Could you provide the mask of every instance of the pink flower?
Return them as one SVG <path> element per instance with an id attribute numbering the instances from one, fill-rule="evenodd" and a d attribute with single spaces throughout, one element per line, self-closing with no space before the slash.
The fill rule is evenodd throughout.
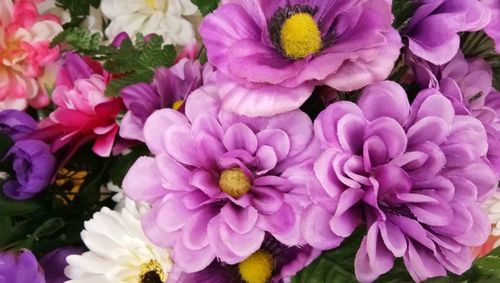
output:
<path id="1" fill-rule="evenodd" d="M 54 104 L 58 107 L 51 115 L 48 127 L 59 130 L 55 132 L 63 131 L 64 135 L 59 135 L 52 145 L 54 151 L 73 141 L 79 143 L 86 142 L 95 139 L 96 141 L 93 147 L 94 152 L 101 156 L 110 156 L 114 141 L 119 129 L 115 119 L 118 114 L 124 107 L 122 100 L 104 96 L 106 84 L 109 80 L 109 76 L 98 63 L 89 59 L 80 57 L 72 52 L 65 55 L 65 62 L 58 74 L 58 78 L 57 85 L 53 93 Z"/>
<path id="2" fill-rule="evenodd" d="M 49 48 L 50 41 L 63 30 L 56 15 L 48 14 L 40 15 L 35 4 L 41 0 L 19 0 L 14 3 L 10 0 L 0 0 L 0 109 L 12 108 L 21 110 L 30 105 L 37 108 L 41 108 L 49 104 L 49 98 L 43 84 L 38 79 L 44 75 L 46 67 L 54 63 L 59 56 L 59 48 Z"/>

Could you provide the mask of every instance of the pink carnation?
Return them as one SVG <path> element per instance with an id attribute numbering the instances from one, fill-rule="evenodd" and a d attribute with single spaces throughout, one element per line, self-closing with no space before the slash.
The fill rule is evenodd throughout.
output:
<path id="1" fill-rule="evenodd" d="M 41 0 L 19 0 L 14 3 L 10 0 L 0 0 L 0 109 L 12 108 L 17 109 L 24 109 L 28 104 L 39 109 L 49 104 L 49 98 L 43 84 L 40 79 L 45 75 L 46 67 L 55 62 L 59 56 L 59 49 L 49 47 L 51 41 L 62 29 L 59 20 L 55 15 L 49 14 L 40 15 L 35 4 Z"/>

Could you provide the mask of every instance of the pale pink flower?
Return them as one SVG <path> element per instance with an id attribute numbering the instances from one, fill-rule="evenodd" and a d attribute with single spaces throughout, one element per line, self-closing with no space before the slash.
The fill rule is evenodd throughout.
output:
<path id="1" fill-rule="evenodd" d="M 36 4 L 44 1 L 38 0 L 19 0 L 14 2 L 10 0 L 0 0 L 0 109 L 12 108 L 17 109 L 23 109 L 29 105 L 38 108 L 48 105 L 50 101 L 45 87 L 38 79 L 44 75 L 45 69 L 56 61 L 59 56 L 59 49 L 49 47 L 51 41 L 62 29 L 59 18 L 51 14 L 39 14 Z"/>

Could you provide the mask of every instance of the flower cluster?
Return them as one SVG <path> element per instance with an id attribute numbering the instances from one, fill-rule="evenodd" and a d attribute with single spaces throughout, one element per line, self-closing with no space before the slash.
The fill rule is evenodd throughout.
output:
<path id="1" fill-rule="evenodd" d="M 499 245 L 500 117 L 500 2 L 496 0 L 221 0 L 105 0 L 74 4 L 36 0 L 0 0 L 0 110 L 0 144 L 0 212 L 0 228 L 7 235 L 0 237 L 0 281 L 19 282 L 141 282 L 222 282 L 261 283 L 399 280 L 421 282 L 433 277 L 450 276 L 461 282 L 471 282 L 479 278 L 498 279 L 498 270 L 483 267 L 498 264 L 498 256 L 483 257 Z M 64 30 L 56 16 L 39 12 L 39 7 L 64 15 Z M 102 12 L 102 26 L 93 34 L 95 15 Z"/>

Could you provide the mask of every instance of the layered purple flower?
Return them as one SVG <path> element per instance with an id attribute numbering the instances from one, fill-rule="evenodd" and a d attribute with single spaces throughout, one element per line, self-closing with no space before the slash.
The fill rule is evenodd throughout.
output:
<path id="1" fill-rule="evenodd" d="M 35 120 L 25 112 L 16 110 L 4 110 L 0 112 L 0 133 L 7 135 L 15 141 L 36 130 L 37 124 Z"/>
<path id="2" fill-rule="evenodd" d="M 51 153 L 48 145 L 38 140 L 32 140 L 28 139 L 17 141 L 7 154 L 5 158 L 12 160 L 13 164 L 13 168 L 15 175 L 7 180 L 3 185 L 3 191 L 6 196 L 13 199 L 22 200 L 31 198 L 44 189 L 50 182 L 55 170 L 56 164 L 55 158 Z"/>
<path id="3" fill-rule="evenodd" d="M 385 79 L 390 73 L 398 57 L 401 44 L 400 36 L 391 26 L 393 16 L 391 12 L 391 1 L 383 0 L 360 1 L 350 0 L 346 1 L 338 0 L 327 1 L 313 0 L 246 1 L 242 0 L 228 0 L 212 14 L 207 16 L 201 24 L 200 33 L 207 50 L 208 60 L 218 69 L 219 94 L 225 109 L 249 116 L 268 116 L 296 109 L 310 96 L 315 85 L 324 84 L 341 91 L 352 91 L 363 87 L 373 82 Z"/>
<path id="4" fill-rule="evenodd" d="M 496 172 L 499 179 L 500 177 L 500 147 L 498 147 L 500 140 L 500 129 L 499 125 L 500 117 L 500 105 L 498 101 L 498 92 L 494 90 L 492 86 L 493 74 L 491 67 L 487 62 L 480 58 L 465 58 L 460 50 L 455 57 L 447 64 L 440 66 L 436 66 L 413 58 L 411 63 L 417 80 L 422 87 L 429 87 L 437 89 L 451 101 L 456 113 L 463 115 L 470 115 L 477 118 L 483 123 L 488 135 L 488 152 L 487 157 Z"/>
<path id="5" fill-rule="evenodd" d="M 308 265 L 320 255 L 320 251 L 314 249 L 307 245 L 303 247 L 299 247 L 295 246 L 289 247 L 280 243 L 271 237 L 267 237 L 260 249 L 249 258 L 242 262 L 234 265 L 230 265 L 216 260 L 211 263 L 208 267 L 201 271 L 193 273 L 183 273 L 175 279 L 175 282 L 180 283 L 202 282 L 206 283 L 237 282 L 239 283 L 252 282 L 245 277 L 253 276 L 257 276 L 264 280 L 261 281 L 276 283 L 281 282 L 289 282 L 294 275 Z M 247 268 L 250 266 L 256 269 Z"/>
<path id="6" fill-rule="evenodd" d="M 19 252 L 4 252 L 0 253 L 0 282 L 17 283 L 44 283 L 46 282 L 43 271 L 40 267 L 34 255 L 28 250 L 23 250 Z"/>
<path id="7" fill-rule="evenodd" d="M 482 2 L 488 6 L 491 12 L 491 20 L 485 29 L 486 34 L 487 34 L 494 40 L 496 48 L 496 52 L 500 54 L 500 1 L 496 0 L 482 0 Z"/>
<path id="8" fill-rule="evenodd" d="M 304 166 L 318 149 L 313 137 L 312 123 L 305 113 L 295 111 L 269 118 L 248 118 L 220 110 L 220 103 L 213 87 L 204 87 L 191 94 L 186 103 L 186 116 L 172 109 L 157 110 L 147 121 L 144 130 L 145 142 L 156 157 L 142 157 L 132 167 L 125 178 L 123 186 L 127 195 L 137 201 L 147 201 L 153 208 L 142 220 L 145 232 L 154 243 L 162 247 L 172 247 L 172 257 L 183 271 L 190 273 L 202 270 L 217 258 L 228 264 L 234 264 L 240 262 L 258 250 L 262 245 L 266 232 L 286 245 L 295 245 L 303 242 L 300 236 L 299 225 L 302 208 L 308 201 L 303 183 L 309 176 L 297 173 L 299 167 Z"/>
<path id="9" fill-rule="evenodd" d="M 372 281 L 392 268 L 396 257 L 403 257 L 405 265 L 415 281 L 421 281 L 427 278 L 446 275 L 447 271 L 460 274 L 469 268 L 473 259 L 470 248 L 484 242 L 489 235 L 490 225 L 487 217 L 478 202 L 487 198 L 497 185 L 497 180 L 489 165 L 483 161 L 488 149 L 485 130 L 480 121 L 468 115 L 456 115 L 450 101 L 436 90 L 427 89 L 420 92 L 411 106 L 402 87 L 393 82 L 386 81 L 374 84 L 365 89 L 357 105 L 350 102 L 339 102 L 330 106 L 320 114 L 315 123 L 315 132 L 324 151 L 315 162 L 314 171 L 319 183 L 310 183 L 309 194 L 314 204 L 309 207 L 303 217 L 303 231 L 305 240 L 312 246 L 319 249 L 330 249 L 336 247 L 363 221 L 369 229 L 356 255 L 355 264 L 357 278 L 364 283 Z"/>
<path id="10" fill-rule="evenodd" d="M 180 62 L 170 68 L 159 67 L 156 71 L 152 84 L 141 83 L 135 84 L 124 88 L 120 93 L 127 108 L 129 110 L 123 118 L 120 129 L 120 136 L 129 139 L 144 141 L 142 132 L 146 119 L 156 110 L 166 108 L 170 108 L 183 110 L 185 100 L 190 93 L 201 86 L 203 82 L 203 77 L 207 77 L 210 72 L 208 65 L 203 71 L 199 62 L 186 59 L 182 59 Z"/>
<path id="11" fill-rule="evenodd" d="M 418 0 L 419 6 L 408 23 L 405 33 L 409 41 L 409 49 L 416 55 L 434 64 L 439 65 L 449 62 L 455 55 L 459 49 L 460 43 L 459 32 L 465 32 L 478 31 L 486 27 L 490 21 L 491 17 L 491 12 L 484 3 L 477 0 Z"/>

